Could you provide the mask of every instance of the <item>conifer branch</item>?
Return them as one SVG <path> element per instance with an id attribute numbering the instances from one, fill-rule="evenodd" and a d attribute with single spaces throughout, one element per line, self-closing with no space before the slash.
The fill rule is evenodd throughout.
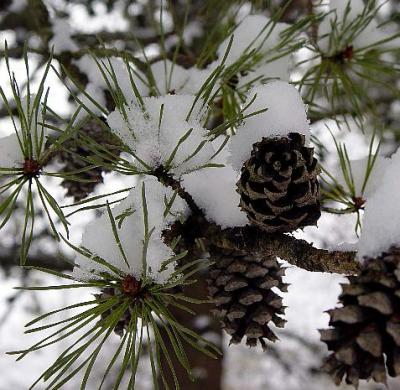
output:
<path id="1" fill-rule="evenodd" d="M 257 253 L 265 253 L 267 256 L 272 254 L 296 266 L 308 271 L 317 272 L 325 272 L 343 274 L 354 274 L 358 272 L 360 265 L 355 259 L 355 252 L 330 251 L 317 248 L 304 240 L 298 239 L 292 236 L 283 234 L 268 234 L 255 227 L 248 226 L 237 228 L 232 228 L 223 230 L 218 227 L 210 225 L 207 235 L 211 243 L 218 247 L 242 251 L 252 254 Z"/>

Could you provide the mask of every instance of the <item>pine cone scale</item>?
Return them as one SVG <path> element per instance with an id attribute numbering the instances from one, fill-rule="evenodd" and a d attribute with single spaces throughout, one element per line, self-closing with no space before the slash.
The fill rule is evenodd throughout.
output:
<path id="1" fill-rule="evenodd" d="M 373 292 L 373 293 L 362 295 L 358 297 L 358 303 L 362 306 L 369 307 L 374 309 L 382 313 L 387 315 L 392 314 L 394 309 L 391 301 L 389 297 L 385 293 L 381 292 Z"/>
<path id="2" fill-rule="evenodd" d="M 378 358 L 382 353 L 382 340 L 378 332 L 376 331 L 365 331 L 360 334 L 356 339 L 356 341 L 359 347 L 360 347 L 365 351 L 369 352 L 373 356 Z"/>

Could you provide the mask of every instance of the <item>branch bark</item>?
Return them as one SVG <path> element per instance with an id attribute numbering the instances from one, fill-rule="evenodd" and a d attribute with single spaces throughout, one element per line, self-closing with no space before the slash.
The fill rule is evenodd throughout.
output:
<path id="1" fill-rule="evenodd" d="M 314 272 L 326 272 L 342 274 L 356 274 L 359 270 L 360 264 L 355 258 L 355 252 L 327 251 L 329 250 L 319 249 L 304 240 L 298 239 L 292 236 L 283 234 L 267 234 L 258 228 L 250 226 L 222 230 L 217 225 L 210 225 L 206 235 L 212 244 L 218 247 L 247 252 L 250 254 L 255 253 L 264 253 L 267 255 L 275 255 L 302 269 Z"/>
<path id="2" fill-rule="evenodd" d="M 60 252 L 55 251 L 55 253 L 53 254 L 37 252 L 29 255 L 27 266 L 33 266 L 47 268 L 58 271 L 72 271 L 72 263 L 67 261 L 65 255 Z M 0 267 L 4 269 L 8 269 L 19 266 L 19 248 L 10 248 L 4 247 L 0 245 Z"/>

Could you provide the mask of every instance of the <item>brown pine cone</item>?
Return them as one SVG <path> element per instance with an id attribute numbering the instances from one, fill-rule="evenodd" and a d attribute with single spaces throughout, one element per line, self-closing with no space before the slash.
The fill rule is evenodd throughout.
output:
<path id="1" fill-rule="evenodd" d="M 258 255 L 250 256 L 238 252 L 226 251 L 219 248 L 211 253 L 211 258 L 215 263 L 209 273 L 208 286 L 209 294 L 216 307 L 214 312 L 220 319 L 224 330 L 232 336 L 231 343 L 237 344 L 241 342 L 242 338 L 246 336 L 246 344 L 251 347 L 256 346 L 259 341 L 263 348 L 266 348 L 265 338 L 273 342 L 278 339 L 269 326 L 270 321 L 278 327 L 283 327 L 286 321 L 280 317 L 284 312 L 285 308 L 282 304 L 282 298 L 273 292 L 271 288 L 276 287 L 283 291 L 287 291 L 288 285 L 282 282 L 282 277 L 286 270 L 280 266 L 275 257 Z"/>
<path id="2" fill-rule="evenodd" d="M 329 311 L 331 329 L 321 330 L 321 340 L 325 342 L 332 353 L 324 364 L 323 369 L 331 375 L 338 386 L 344 377 L 347 384 L 351 384 L 357 387 L 360 379 L 373 380 L 380 383 L 386 383 L 386 370 L 391 377 L 400 376 L 400 248 L 392 247 L 390 250 L 376 258 L 369 258 L 365 260 L 359 275 L 349 277 L 350 284 L 343 284 L 339 301 L 343 306 Z"/>
<path id="3" fill-rule="evenodd" d="M 291 133 L 286 137 L 265 138 L 260 142 L 254 144 L 250 159 L 246 161 L 242 169 L 241 177 L 237 184 L 239 193 L 241 197 L 240 206 L 247 214 L 249 221 L 269 233 L 279 233 L 290 232 L 302 227 L 316 224 L 321 214 L 319 196 L 319 184 L 317 178 L 319 171 L 317 161 L 313 156 L 313 148 L 304 147 L 305 139 L 303 135 L 296 133 Z"/>

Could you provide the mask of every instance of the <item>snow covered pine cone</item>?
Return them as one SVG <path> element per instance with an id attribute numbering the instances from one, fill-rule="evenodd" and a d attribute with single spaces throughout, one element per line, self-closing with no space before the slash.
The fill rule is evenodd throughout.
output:
<path id="1" fill-rule="evenodd" d="M 109 171 L 103 167 L 97 167 L 74 175 L 85 181 L 63 179 L 62 186 L 67 189 L 67 195 L 73 197 L 75 201 L 79 201 L 92 193 L 97 185 L 103 182 L 103 178 L 102 173 Z M 80 141 L 78 133 L 76 138 L 73 138 L 64 143 L 65 148 L 74 153 L 68 153 L 66 150 L 59 153 L 60 160 L 66 164 L 61 172 L 73 172 L 82 169 L 90 165 L 80 157 L 88 157 L 94 154 L 91 150 Z M 91 119 L 82 127 L 80 131 L 97 143 L 103 146 L 110 146 L 114 149 L 114 153 L 118 156 L 121 146 L 117 138 L 111 132 L 107 132 L 95 119 Z"/>
<path id="2" fill-rule="evenodd" d="M 209 294 L 215 305 L 214 313 L 221 321 L 223 329 L 231 336 L 231 343 L 236 344 L 240 343 L 242 339 L 246 336 L 246 344 L 251 347 L 256 346 L 258 340 L 263 348 L 266 348 L 265 338 L 275 343 L 277 337 L 269 327 L 271 321 L 278 327 L 283 327 L 286 321 L 280 317 L 284 312 L 285 308 L 282 304 L 282 298 L 271 290 L 274 286 L 286 292 L 288 285 L 281 281 L 286 269 L 281 267 L 274 256 L 262 256 L 258 255 L 248 256 L 236 251 L 229 251 L 218 248 L 218 250 L 212 252 L 211 257 L 215 263 L 209 271 L 208 288 Z"/>
<path id="3" fill-rule="evenodd" d="M 320 198 L 319 185 L 317 178 L 319 172 L 317 160 L 313 156 L 314 152 L 313 148 L 304 147 L 305 137 L 298 133 L 291 133 L 286 137 L 279 137 L 263 138 L 261 142 L 255 143 L 250 157 L 245 163 L 242 169 L 241 176 L 237 184 L 237 190 L 241 196 L 240 206 L 246 213 L 251 223 L 270 233 L 279 233 L 290 232 L 309 225 L 315 225 L 321 214 L 319 196 Z"/>
<path id="4" fill-rule="evenodd" d="M 346 384 L 351 384 L 357 387 L 360 379 L 371 379 L 381 383 L 386 383 L 386 368 L 389 375 L 393 377 L 400 375 L 400 248 L 392 247 L 389 251 L 376 258 L 370 258 L 366 259 L 358 276 L 349 276 L 350 284 L 342 285 L 343 290 L 338 299 L 343 306 L 329 311 L 331 329 L 320 330 L 322 340 L 327 344 L 329 350 L 333 351 L 324 364 L 323 369 L 331 375 L 338 386 L 345 375 Z"/>

